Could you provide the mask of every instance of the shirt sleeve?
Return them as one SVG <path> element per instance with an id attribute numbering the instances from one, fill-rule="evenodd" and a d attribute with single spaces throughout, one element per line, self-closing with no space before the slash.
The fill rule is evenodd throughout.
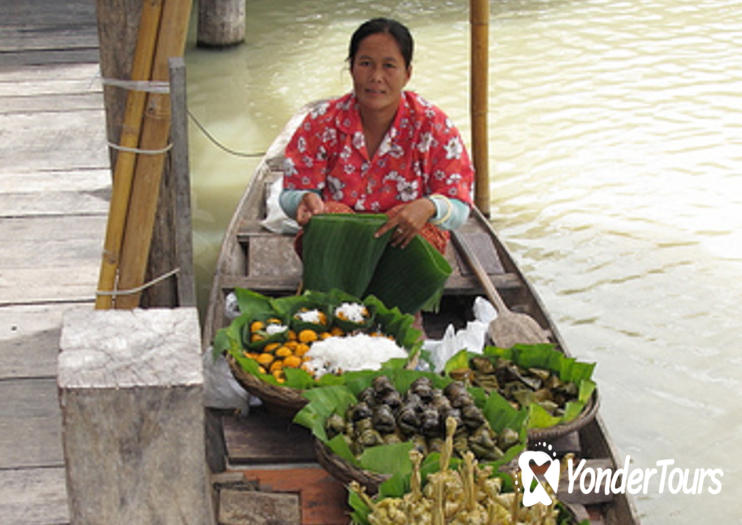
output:
<path id="1" fill-rule="evenodd" d="M 297 190 L 283 189 L 279 196 L 279 203 L 285 214 L 291 218 L 295 219 L 298 206 L 304 195 L 310 191 L 313 191 L 319 194 L 321 193 L 317 190 Z"/>
<path id="2" fill-rule="evenodd" d="M 469 215 L 470 205 L 456 198 L 448 198 L 439 194 L 434 194 L 427 197 L 435 204 L 436 210 L 435 214 L 429 220 L 430 223 L 444 230 L 453 230 L 461 226 L 467 219 Z"/>
<path id="3" fill-rule="evenodd" d="M 296 130 L 286 147 L 284 153 L 285 158 L 283 169 L 284 174 L 283 188 L 293 190 L 317 190 L 321 192 L 326 184 L 325 179 L 327 172 L 327 150 L 328 144 L 333 142 L 336 133 L 332 127 L 328 125 L 328 118 L 323 118 L 327 108 L 321 106 L 312 110 L 305 118 Z"/>
<path id="4" fill-rule="evenodd" d="M 428 118 L 428 135 L 423 137 L 422 142 L 427 144 L 429 148 L 424 169 L 428 173 L 427 194 L 437 193 L 460 201 L 468 205 L 472 202 L 472 190 L 474 175 L 473 167 L 463 141 L 458 130 L 447 116 L 440 110 L 436 108 L 428 108 L 425 113 Z"/>

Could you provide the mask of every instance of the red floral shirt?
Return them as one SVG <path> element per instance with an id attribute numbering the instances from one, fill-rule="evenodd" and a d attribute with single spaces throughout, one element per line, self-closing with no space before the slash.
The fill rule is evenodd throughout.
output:
<path id="1" fill-rule="evenodd" d="M 384 212 L 395 206 L 436 192 L 471 204 L 471 189 L 473 181 L 473 168 L 458 131 L 442 111 L 413 92 L 405 91 L 402 95 L 402 99 L 394 121 L 371 160 L 368 156 L 356 98 L 352 93 L 315 107 L 302 122 L 285 149 L 284 188 L 321 190 L 324 200 L 341 202 L 360 212 Z"/>

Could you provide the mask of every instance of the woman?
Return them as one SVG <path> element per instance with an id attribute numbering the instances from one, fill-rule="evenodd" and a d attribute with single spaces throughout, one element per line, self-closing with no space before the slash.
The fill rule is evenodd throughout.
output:
<path id="1" fill-rule="evenodd" d="M 395 20 L 376 18 L 363 23 L 352 35 L 348 58 L 354 91 L 342 97 L 323 104 L 310 113 L 296 131 L 285 150 L 284 189 L 280 198 L 281 207 L 303 227 L 314 214 L 346 212 L 384 212 L 391 218 L 375 233 L 378 237 L 393 229 L 391 244 L 404 248 L 419 233 L 441 252 L 445 251 L 449 230 L 460 226 L 468 217 L 473 179 L 473 168 L 458 131 L 442 111 L 414 93 L 403 90 L 412 75 L 413 40 L 407 28 Z"/>

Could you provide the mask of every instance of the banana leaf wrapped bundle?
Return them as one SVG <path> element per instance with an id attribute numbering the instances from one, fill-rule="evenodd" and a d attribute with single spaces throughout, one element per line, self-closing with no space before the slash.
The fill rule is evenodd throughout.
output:
<path id="1" fill-rule="evenodd" d="M 508 349 L 490 346 L 485 348 L 482 355 L 462 351 L 452 357 L 445 366 L 445 371 L 450 377 L 461 379 L 488 392 L 497 392 L 510 402 L 516 409 L 524 408 L 528 409 L 528 429 L 545 429 L 572 422 L 581 415 L 591 401 L 597 385 L 591 378 L 595 363 L 580 362 L 556 350 L 552 344 L 518 345 Z"/>
<path id="2" fill-rule="evenodd" d="M 446 281 L 451 272 L 451 267 L 441 254 L 418 234 L 404 250 L 390 245 L 391 231 L 376 239 L 373 234 L 388 220 L 384 214 L 326 214 L 312 217 L 305 229 L 303 241 L 303 282 L 305 289 L 327 292 L 332 289 L 339 289 L 356 296 L 362 297 L 373 295 L 390 307 L 397 307 L 404 313 L 414 313 L 421 309 L 436 310 Z"/>

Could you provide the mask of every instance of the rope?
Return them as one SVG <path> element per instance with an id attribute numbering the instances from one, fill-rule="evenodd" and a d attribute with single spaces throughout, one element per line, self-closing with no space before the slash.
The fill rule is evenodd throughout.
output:
<path id="1" fill-rule="evenodd" d="M 251 158 L 256 158 L 264 156 L 266 152 L 256 153 L 246 153 L 237 151 L 230 148 L 222 144 L 209 133 L 206 129 L 198 120 L 188 108 L 187 112 L 189 116 L 197 126 L 204 134 L 207 138 L 217 146 L 226 152 L 236 156 Z"/>
<path id="2" fill-rule="evenodd" d="M 110 296 L 129 295 L 138 293 L 155 284 L 170 277 L 180 271 L 179 267 L 168 272 L 137 287 L 125 290 L 119 290 L 107 291 L 97 290 L 95 295 L 104 296 Z"/>
<path id="3" fill-rule="evenodd" d="M 168 81 L 156 81 L 134 80 L 126 80 L 103 77 L 101 80 L 103 85 L 106 85 L 131 90 L 155 93 L 166 94 L 170 93 L 170 87 Z"/>
<path id="4" fill-rule="evenodd" d="M 157 93 L 168 94 L 170 91 L 169 83 L 165 81 L 139 81 L 125 80 L 110 78 L 102 78 L 101 80 L 104 85 L 119 87 L 125 89 Z M 226 146 L 217 140 L 193 114 L 188 108 L 187 111 L 188 115 L 204 135 L 219 148 L 228 153 L 236 156 L 248 158 L 257 158 L 265 156 L 265 152 L 255 153 L 248 153 L 237 151 Z M 110 147 L 123 151 L 135 153 L 152 154 L 159 154 L 167 151 L 172 147 L 172 143 L 162 150 L 142 150 L 134 148 L 128 148 L 108 142 Z"/>
<path id="5" fill-rule="evenodd" d="M 173 145 L 172 143 L 169 144 L 164 148 L 156 150 L 145 150 L 137 148 L 132 148 L 123 146 L 110 142 L 108 142 L 109 147 L 121 151 L 135 153 L 147 154 L 152 155 L 165 153 L 171 149 L 172 149 Z"/>

